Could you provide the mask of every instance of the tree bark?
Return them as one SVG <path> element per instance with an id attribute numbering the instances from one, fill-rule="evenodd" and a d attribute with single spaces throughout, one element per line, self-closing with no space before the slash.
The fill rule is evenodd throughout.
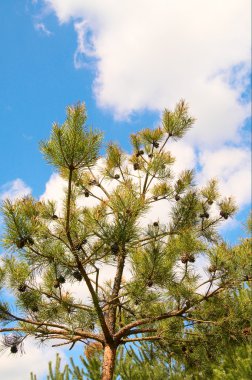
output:
<path id="1" fill-rule="evenodd" d="M 110 346 L 111 345 L 106 345 L 104 349 L 103 359 L 102 374 L 102 380 L 112 380 L 114 372 L 116 355 L 116 347 Z"/>

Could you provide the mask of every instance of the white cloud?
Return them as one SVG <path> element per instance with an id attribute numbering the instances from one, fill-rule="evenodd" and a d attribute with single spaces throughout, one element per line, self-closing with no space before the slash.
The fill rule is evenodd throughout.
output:
<path id="1" fill-rule="evenodd" d="M 238 99 L 246 84 L 250 65 L 250 0 L 215 0 L 211 1 L 193 0 L 179 0 L 175 1 L 161 0 L 154 2 L 150 0 L 130 0 L 123 2 L 112 0 L 101 2 L 97 0 L 45 0 L 58 17 L 60 23 L 73 21 L 78 35 L 78 45 L 75 55 L 75 65 L 81 67 L 85 58 L 97 57 L 94 90 L 98 104 L 102 107 L 110 108 L 117 117 L 125 117 L 133 111 L 145 109 L 161 110 L 166 106 L 173 107 L 180 97 L 186 98 L 198 120 L 191 134 L 191 138 L 194 143 L 209 144 L 221 144 L 226 140 L 236 139 L 239 129 L 249 112 L 248 107 L 239 103 Z"/>
<path id="2" fill-rule="evenodd" d="M 62 359 L 62 366 L 66 361 L 65 356 L 63 350 L 59 350 L 58 348 L 52 348 L 49 343 L 45 346 L 38 346 L 33 339 L 27 339 L 24 344 L 25 354 L 23 355 L 16 354 L 14 355 L 9 352 L 9 350 L 5 351 L 0 357 L 1 378 L 5 380 L 28 379 L 30 378 L 30 372 L 36 373 L 39 379 L 43 378 L 39 376 L 45 375 L 48 371 L 48 364 L 50 360 L 55 361 L 56 352 L 60 352 L 60 355 Z M 50 343 L 54 344 L 55 342 Z"/>
<path id="3" fill-rule="evenodd" d="M 52 35 L 52 32 L 48 29 L 47 28 L 44 23 L 39 22 L 41 23 L 36 23 L 34 26 L 35 30 L 39 31 L 49 37 L 50 36 Z"/>
<path id="4" fill-rule="evenodd" d="M 240 206 L 249 203 L 250 175 L 248 151 L 242 148 L 222 147 L 228 142 L 242 145 L 244 136 L 240 133 L 245 120 L 250 114 L 249 106 L 240 100 L 241 94 L 247 89 L 250 67 L 250 2 L 246 0 L 215 0 L 211 1 L 193 0 L 179 0 L 175 1 L 159 0 L 154 3 L 149 0 L 129 0 L 123 3 L 113 0 L 102 2 L 95 0 L 43 0 L 57 16 L 60 23 L 73 22 L 77 35 L 77 48 L 73 59 L 77 69 L 85 66 L 91 61 L 96 66 L 94 88 L 97 102 L 102 107 L 109 108 L 116 117 L 127 117 L 131 112 L 144 109 L 161 110 L 165 107 L 172 107 L 182 97 L 188 101 L 193 114 L 197 119 L 195 126 L 186 136 L 184 142 L 170 145 L 177 158 L 175 166 L 176 171 L 201 165 L 202 169 L 198 178 L 201 182 L 211 177 L 220 177 L 220 186 L 223 193 L 234 194 Z"/>
<path id="5" fill-rule="evenodd" d="M 251 200 L 251 154 L 249 149 L 234 147 L 224 147 L 213 151 L 207 150 L 201 153 L 199 158 L 199 162 L 201 166 L 201 170 L 198 174 L 198 183 L 203 184 L 209 179 L 215 177 L 219 180 L 219 188 L 222 195 L 227 196 L 233 195 L 235 197 L 237 204 L 241 207 L 250 204 Z"/>
<path id="6" fill-rule="evenodd" d="M 13 200 L 26 196 L 31 194 L 31 188 L 24 183 L 21 179 L 18 178 L 14 180 L 5 184 L 0 187 L 0 200 L 8 199 Z"/>
<path id="7" fill-rule="evenodd" d="M 46 184 L 45 189 L 45 191 L 40 198 L 40 200 L 46 201 L 51 200 L 55 201 L 58 208 L 59 211 L 64 200 L 65 194 L 65 189 L 67 185 L 65 180 L 61 178 L 59 174 L 55 173 L 53 173 Z"/>
<path id="8" fill-rule="evenodd" d="M 175 161 L 172 167 L 174 172 L 174 173 L 178 174 L 184 170 L 192 169 L 196 167 L 197 158 L 194 149 L 188 144 L 181 140 L 176 142 L 172 142 L 167 145 L 167 149 L 169 149 L 176 160 Z"/>

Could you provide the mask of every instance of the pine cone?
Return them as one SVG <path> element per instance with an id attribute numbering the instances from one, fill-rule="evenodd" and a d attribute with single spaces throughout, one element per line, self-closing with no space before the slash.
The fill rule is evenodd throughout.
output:
<path id="1" fill-rule="evenodd" d="M 13 347 L 12 345 L 10 349 L 11 353 L 13 353 L 14 354 L 18 352 L 18 349 L 16 345 L 13 345 Z"/>
<path id="2" fill-rule="evenodd" d="M 57 279 L 59 283 L 63 284 L 64 282 L 65 284 L 65 279 L 61 274 Z"/>
<path id="3" fill-rule="evenodd" d="M 150 278 L 147 282 L 147 286 L 150 287 L 154 286 L 153 285 L 153 282 Z"/>
<path id="4" fill-rule="evenodd" d="M 209 265 L 208 271 L 211 273 L 216 271 L 217 270 L 217 266 L 215 265 L 211 265 L 210 267 Z"/>
<path id="5" fill-rule="evenodd" d="M 25 246 L 26 240 L 25 238 L 20 238 L 16 241 L 16 245 L 18 249 L 21 249 Z"/>
<path id="6" fill-rule="evenodd" d="M 175 196 L 175 200 L 178 201 L 182 198 L 177 194 Z"/>
<path id="7" fill-rule="evenodd" d="M 200 214 L 200 218 L 204 219 L 204 218 L 208 219 L 209 217 L 209 213 L 207 212 L 203 212 L 205 213 Z"/>
<path id="8" fill-rule="evenodd" d="M 111 245 L 111 250 L 113 254 L 117 254 L 119 251 L 119 247 L 118 243 L 115 243 Z"/>
<path id="9" fill-rule="evenodd" d="M 143 150 L 139 150 L 138 152 L 137 150 L 136 157 L 138 157 L 142 155 L 144 155 L 144 151 Z"/>
<path id="10" fill-rule="evenodd" d="M 220 212 L 220 216 L 224 218 L 224 219 L 228 219 L 229 215 L 227 212 L 221 211 Z"/>
<path id="11" fill-rule="evenodd" d="M 35 305 L 31 307 L 31 311 L 34 312 L 38 312 L 39 310 L 38 306 L 36 305 Z"/>
<path id="12" fill-rule="evenodd" d="M 74 271 L 72 275 L 73 275 L 73 276 L 76 280 L 81 281 L 82 279 L 82 274 L 78 271 Z"/>
<path id="13" fill-rule="evenodd" d="M 18 288 L 18 291 L 21 292 L 25 292 L 26 288 L 27 288 L 26 284 L 20 284 Z"/>
<path id="14" fill-rule="evenodd" d="M 181 257 L 181 261 L 184 265 L 185 264 L 189 261 L 189 257 L 187 253 L 184 253 Z"/>
<path id="15" fill-rule="evenodd" d="M 26 241 L 29 245 L 33 245 L 34 243 L 34 241 L 32 237 L 27 237 Z"/>
<path id="16" fill-rule="evenodd" d="M 188 260 L 189 262 L 194 263 L 195 261 L 195 257 L 193 255 L 189 255 Z"/>
<path id="17" fill-rule="evenodd" d="M 60 283 L 58 279 L 56 280 L 55 280 L 53 285 L 55 289 L 60 287 Z"/>

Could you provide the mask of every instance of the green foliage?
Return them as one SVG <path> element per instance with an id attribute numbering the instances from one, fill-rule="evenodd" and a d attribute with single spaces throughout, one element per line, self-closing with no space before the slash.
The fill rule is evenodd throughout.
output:
<path id="1" fill-rule="evenodd" d="M 228 350 L 225 356 L 221 358 L 218 366 L 213 367 L 213 379 L 220 380 L 224 378 L 228 380 L 237 380 L 235 379 L 246 380 L 251 379 L 252 373 L 252 354 L 251 345 L 248 345 L 239 347 L 234 350 Z"/>
<path id="2" fill-rule="evenodd" d="M 107 155 L 106 160 L 105 173 L 109 176 L 113 177 L 115 175 L 115 171 L 116 169 L 120 171 L 120 169 L 122 166 L 125 159 L 125 156 L 122 151 L 117 145 L 113 143 L 109 143 L 107 147 Z"/>
<path id="3" fill-rule="evenodd" d="M 186 132 L 190 129 L 195 120 L 194 118 L 188 115 L 188 106 L 183 99 L 177 105 L 174 112 L 172 112 L 169 110 L 165 109 L 163 115 L 163 121 L 162 119 L 164 129 L 169 135 L 175 139 L 177 139 L 183 137 Z"/>
<path id="4" fill-rule="evenodd" d="M 213 179 L 209 181 L 209 182 L 201 191 L 202 194 L 205 198 L 208 204 L 209 205 L 210 205 L 219 198 L 218 184 L 216 179 Z"/>
<path id="5" fill-rule="evenodd" d="M 140 345 L 131 345 L 126 349 L 121 347 L 118 352 L 114 376 L 114 380 L 160 380 L 165 379 L 180 380 L 184 379 L 189 380 L 203 380 L 207 379 L 218 380 L 226 379 L 231 380 L 250 380 L 252 373 L 252 356 L 251 345 L 241 345 L 235 348 L 226 346 L 222 351 L 219 350 L 211 359 L 206 361 L 202 351 L 197 351 L 193 346 L 188 349 L 188 353 L 184 352 L 184 360 L 176 360 L 176 353 L 171 350 L 151 343 L 143 343 Z M 49 364 L 47 380 L 95 380 L 100 379 L 102 358 L 99 350 L 93 350 L 92 355 L 86 359 L 81 356 L 80 360 L 84 368 L 80 369 L 70 357 L 70 365 L 66 365 L 62 370 L 60 367 L 60 359 L 57 353 L 54 371 L 51 362 Z M 36 376 L 31 373 L 31 380 L 36 380 Z M 196 365 L 192 365 L 192 360 L 198 359 Z"/>
<path id="6" fill-rule="evenodd" d="M 60 126 L 54 123 L 51 137 L 49 141 L 41 143 L 41 149 L 49 163 L 55 166 L 59 169 L 66 168 L 70 168 L 74 169 L 86 167 L 94 165 L 100 148 L 101 134 L 88 130 L 82 128 L 86 120 L 86 114 L 84 104 L 80 104 L 75 107 L 67 107 L 67 118 L 64 124 Z"/>

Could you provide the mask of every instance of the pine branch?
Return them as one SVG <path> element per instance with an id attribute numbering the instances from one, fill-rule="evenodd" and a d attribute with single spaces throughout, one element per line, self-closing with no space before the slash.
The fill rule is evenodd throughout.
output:
<path id="1" fill-rule="evenodd" d="M 109 200 L 110 196 L 109 194 L 104 187 L 99 183 L 99 188 L 101 188 L 101 189 L 107 197 Z M 96 182 L 97 184 L 98 182 L 96 176 L 94 175 L 90 167 L 88 167 L 89 170 L 93 178 Z"/>
<path id="2" fill-rule="evenodd" d="M 125 262 L 126 255 L 125 248 L 122 248 L 121 251 L 118 256 L 117 267 L 116 275 L 115 275 L 111 298 L 111 299 L 115 301 L 110 302 L 109 309 L 109 322 L 111 329 L 114 334 L 115 331 L 116 311 L 116 306 L 117 302 L 116 299 L 118 296 L 120 289 L 122 278 Z"/>
<path id="3" fill-rule="evenodd" d="M 162 339 L 162 336 L 161 338 L 158 334 L 158 336 L 139 337 L 139 338 L 121 339 L 121 342 L 124 344 L 132 342 L 136 342 L 149 341 L 157 341 Z"/>
<path id="4" fill-rule="evenodd" d="M 213 321 L 205 320 L 193 318 L 182 316 L 184 320 L 192 321 L 197 323 L 201 323 L 199 324 L 203 323 L 217 325 L 218 327 L 219 323 L 215 321 Z"/>
<path id="5" fill-rule="evenodd" d="M 86 272 L 77 255 L 75 255 L 76 260 L 78 267 L 78 268 L 83 276 L 88 288 L 92 298 L 94 306 L 96 310 L 101 327 L 104 334 L 105 339 L 109 342 L 113 339 L 112 338 L 105 319 L 101 308 L 99 304 L 99 300 L 98 297 Z"/>
<path id="6" fill-rule="evenodd" d="M 219 287 L 211 293 L 206 296 L 202 297 L 201 299 L 196 301 L 191 305 L 186 306 L 181 309 L 162 314 L 158 316 L 146 318 L 133 322 L 125 326 L 118 331 L 114 336 L 117 340 L 126 335 L 131 331 L 131 329 L 135 327 L 153 323 L 154 322 L 174 317 L 180 317 L 188 310 L 193 306 L 194 306 L 201 303 L 206 300 L 225 290 L 223 287 Z"/>
<path id="7" fill-rule="evenodd" d="M 12 332 L 14 331 L 23 332 L 23 329 L 22 328 L 14 327 L 10 327 L 8 328 L 0 328 L 0 332 Z"/>
<path id="8" fill-rule="evenodd" d="M 66 234 L 68 238 L 71 248 L 74 249 L 72 240 L 69 228 L 70 223 L 70 219 L 71 207 L 70 208 L 71 201 L 72 183 L 73 168 L 69 169 L 68 188 L 67 195 L 66 214 Z"/>
<path id="9" fill-rule="evenodd" d="M 108 328 L 101 308 L 99 304 L 99 300 L 90 280 L 81 262 L 78 257 L 78 256 L 75 252 L 75 247 L 74 247 L 69 228 L 70 220 L 70 215 L 71 195 L 72 177 L 73 171 L 71 168 L 69 171 L 68 187 L 67 202 L 66 208 L 67 206 L 66 225 L 66 233 L 68 237 L 69 242 L 77 264 L 78 268 L 83 276 L 91 295 L 95 309 L 96 309 L 99 320 L 105 337 L 108 341 L 111 341 L 111 336 Z"/>
<path id="10" fill-rule="evenodd" d="M 119 339 L 123 336 L 125 336 L 135 327 L 143 325 L 150 324 L 154 322 L 173 317 L 182 315 L 187 309 L 187 307 L 182 308 L 182 309 L 166 313 L 162 314 L 158 316 L 146 318 L 141 319 L 131 323 L 127 325 L 122 328 L 114 335 L 115 339 Z"/>
<path id="11" fill-rule="evenodd" d="M 142 194 L 146 194 L 147 190 L 147 184 L 149 176 L 149 172 L 147 172 L 145 178 L 143 186 Z M 154 147 L 155 146 L 152 146 L 151 155 L 153 155 Z"/>
<path id="12" fill-rule="evenodd" d="M 135 335 L 140 334 L 153 332 L 157 332 L 157 329 L 155 328 L 142 328 L 138 329 L 133 329 L 129 332 L 127 332 L 126 331 L 125 336 Z"/>
<path id="13" fill-rule="evenodd" d="M 42 321 L 36 321 L 14 315 L 13 313 L 7 312 L 5 313 L 7 314 L 13 318 L 13 320 L 26 323 L 30 325 L 38 326 L 39 328 L 35 331 L 40 332 L 44 332 L 43 328 L 46 327 L 46 328 L 51 327 L 57 328 L 59 330 L 46 330 L 47 335 L 48 334 L 52 334 L 56 332 L 59 333 L 64 336 L 70 332 L 72 333 L 72 329 L 65 326 L 59 324 Z M 98 341 L 103 341 L 100 336 L 99 334 L 94 334 L 87 331 L 77 329 L 79 335 L 83 336 L 82 337 L 94 339 Z M 25 327 L 19 328 L 13 327 L 8 331 L 21 331 L 26 332 L 26 328 Z M 4 331 L 4 329 L 1 329 L 0 331 Z"/>

